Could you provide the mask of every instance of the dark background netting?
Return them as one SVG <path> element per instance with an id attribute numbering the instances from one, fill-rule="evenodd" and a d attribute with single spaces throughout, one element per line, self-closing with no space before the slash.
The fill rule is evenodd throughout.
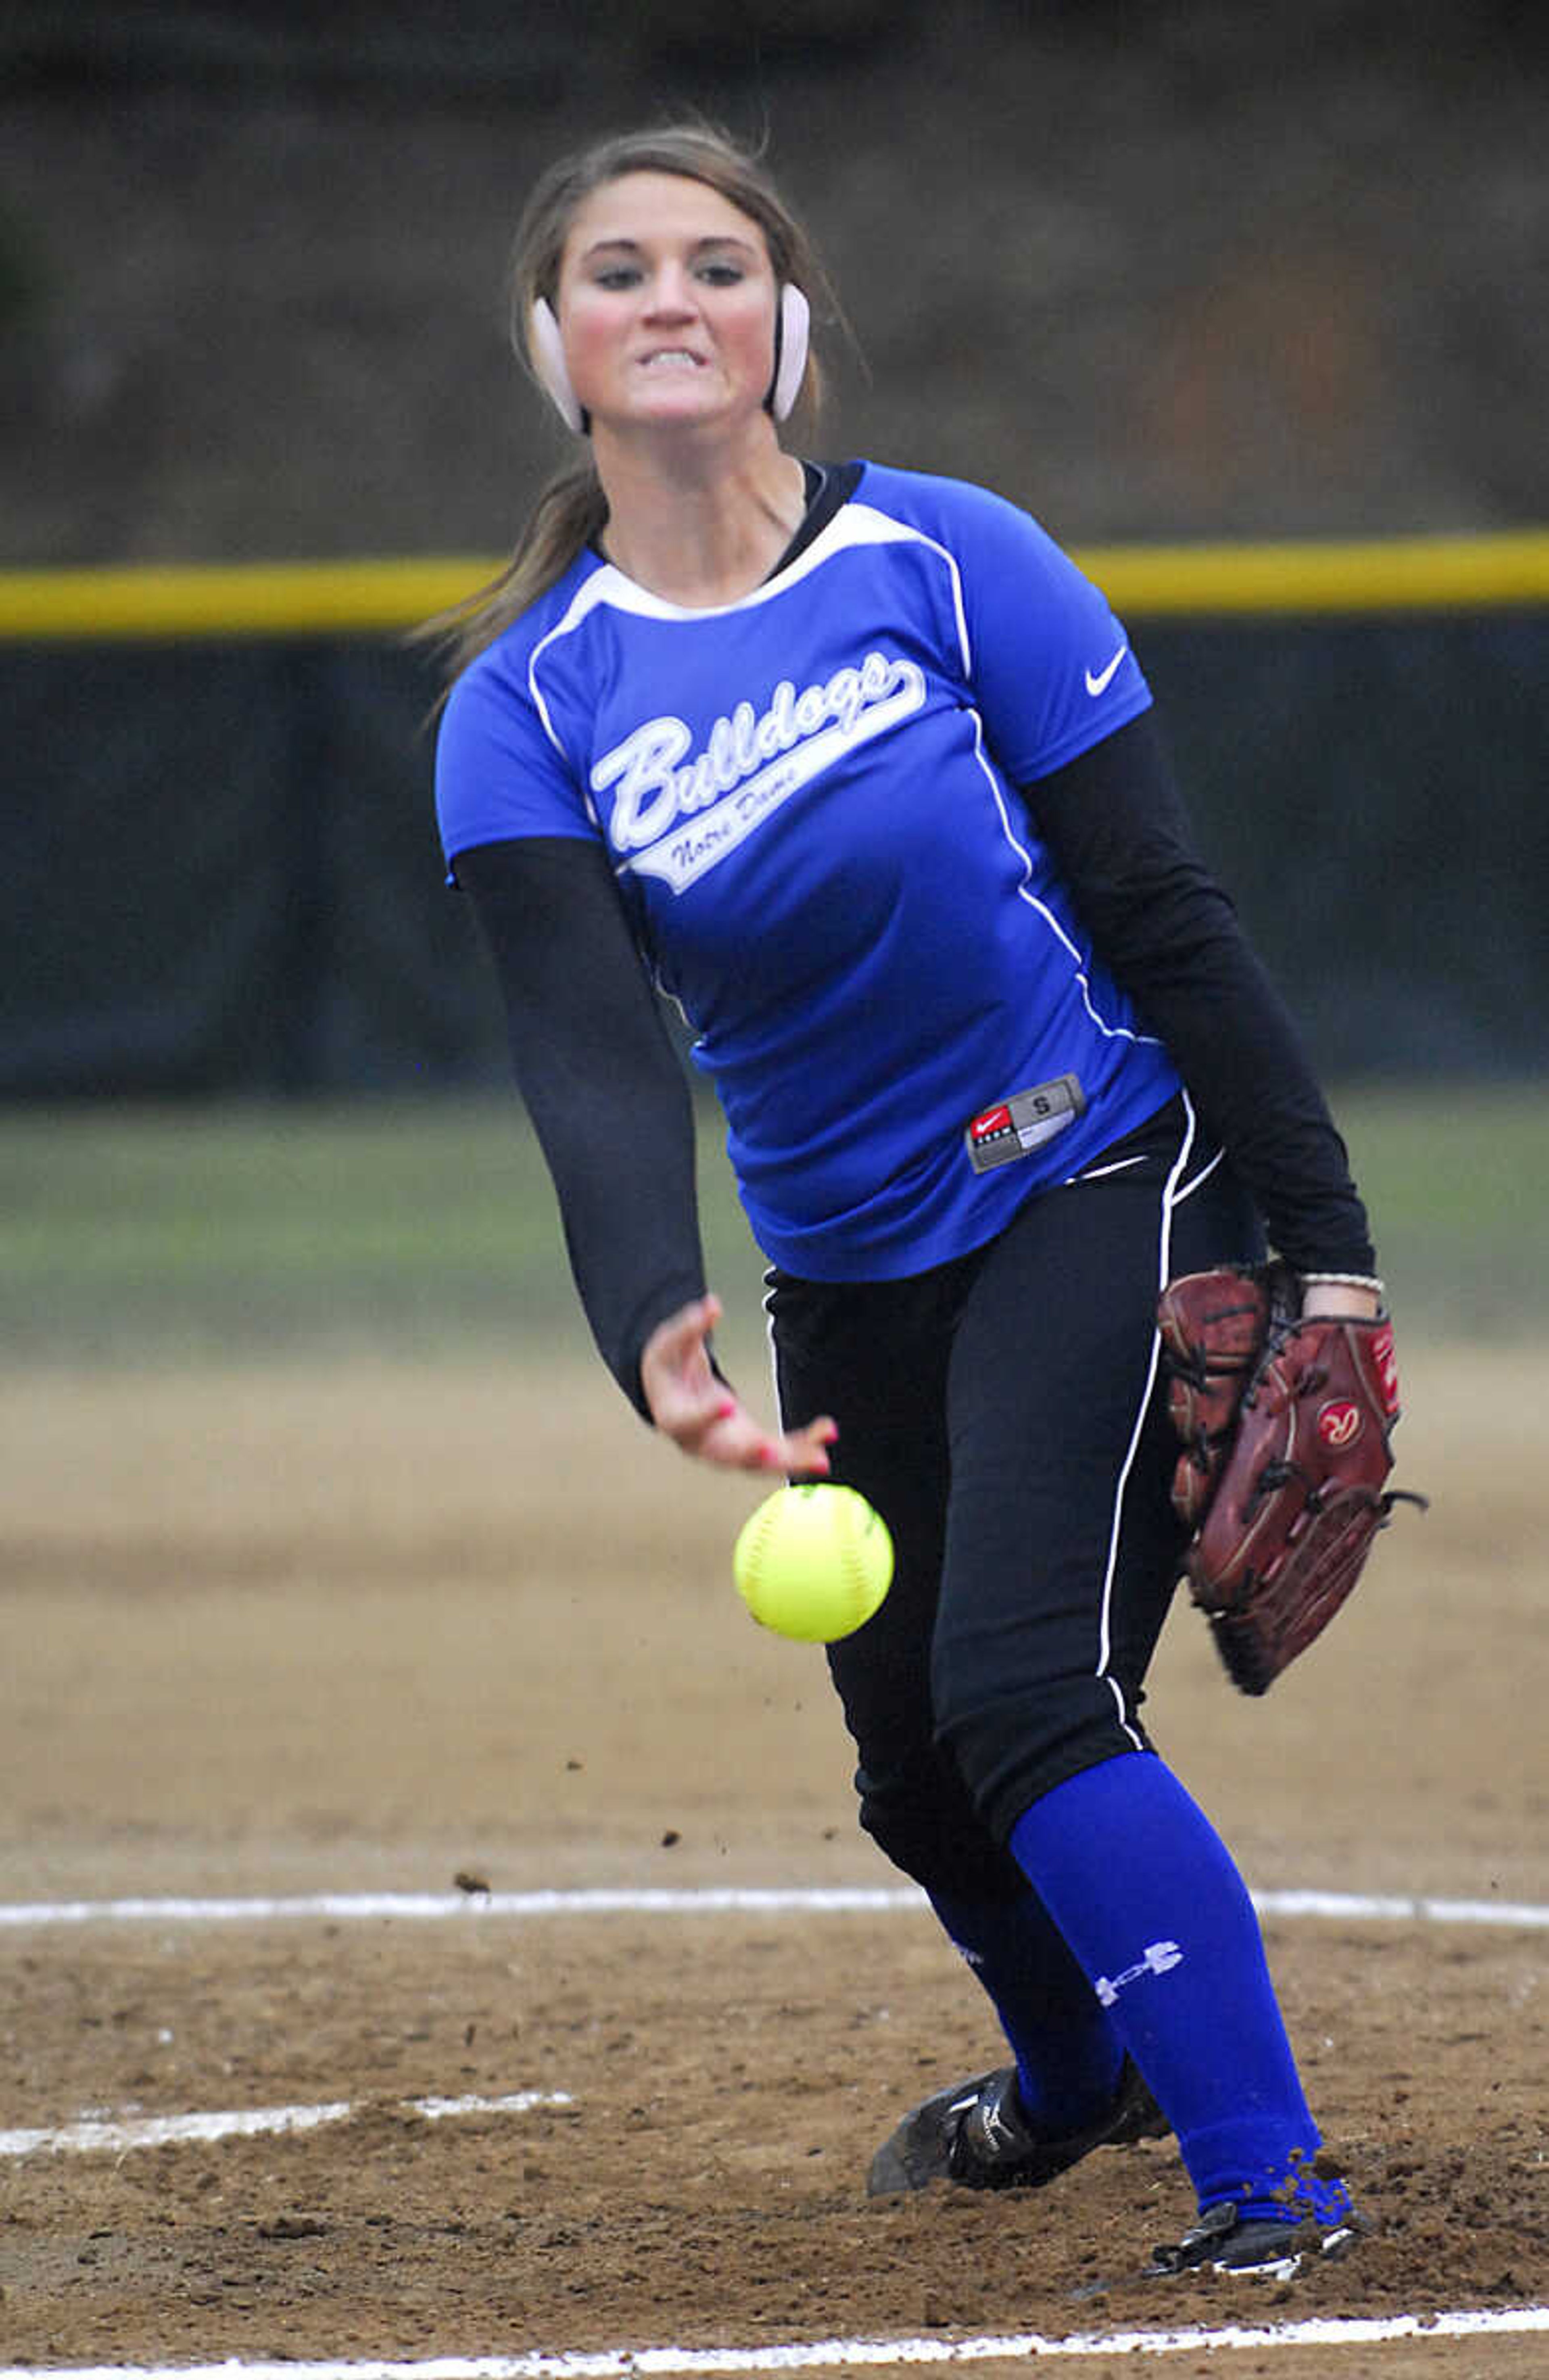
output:
<path id="1" fill-rule="evenodd" d="M 443 890 L 431 816 L 428 668 L 394 646 L 345 641 L 11 651 L 19 832 L 0 884 L 0 946 L 8 951 L 0 1090 L 15 1095 L 380 1089 L 479 1084 L 503 1075 L 500 1016 L 458 895 Z M 1548 994 L 1549 704 L 1544 614 L 1502 615 L 1308 624 L 1154 624 L 1139 638 L 1202 837 L 1327 1070 L 1365 1075 L 1516 1072 L 1543 1065 Z"/>

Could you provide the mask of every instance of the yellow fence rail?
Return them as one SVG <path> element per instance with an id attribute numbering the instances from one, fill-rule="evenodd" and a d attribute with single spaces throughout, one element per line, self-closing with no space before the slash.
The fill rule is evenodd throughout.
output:
<path id="1" fill-rule="evenodd" d="M 0 640 L 54 642 L 399 634 L 466 599 L 497 574 L 501 558 L 488 555 L 214 565 L 154 565 L 0 572 Z M 1243 545 L 1100 546 L 1076 550 L 1075 558 L 1126 616 L 1327 615 L 1549 605 L 1549 528 L 1489 535 Z"/>

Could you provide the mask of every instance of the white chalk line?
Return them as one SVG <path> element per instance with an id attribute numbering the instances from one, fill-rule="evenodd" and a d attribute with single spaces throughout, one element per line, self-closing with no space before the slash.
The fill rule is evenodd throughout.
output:
<path id="1" fill-rule="evenodd" d="M 127 2152 L 139 2148 L 260 2135 L 299 2132 L 346 2120 L 370 2107 L 408 2114 L 429 2121 L 481 2115 L 524 2113 L 535 2108 L 573 2107 L 572 2095 L 563 2092 L 529 2090 L 496 2096 L 436 2096 L 391 2102 L 334 2102 L 240 2110 L 195 2112 L 167 2116 L 87 2117 L 60 2126 L 0 2131 L 0 2158 L 18 2158 L 38 2154 Z"/>
<path id="2" fill-rule="evenodd" d="M 665 2380 L 713 2380 L 713 2375 L 1047 2359 L 1075 2361 L 1123 2354 L 1166 2356 L 1213 2350 L 1378 2345 L 1411 2338 L 1460 2338 L 1549 2331 L 1549 2306 L 1461 2310 L 1422 2315 L 1313 2319 L 1278 2325 L 1136 2330 L 1053 2338 L 1034 2333 L 962 2338 L 834 2339 L 750 2348 L 658 2349 L 466 2358 L 442 2356 L 411 2362 L 387 2360 L 251 2362 L 232 2360 L 214 2364 L 0 2367 L 0 2380 L 647 2380 L 651 2374 Z"/>
<path id="3" fill-rule="evenodd" d="M 21 1928 L 103 1924 L 248 1924 L 291 1920 L 440 1922 L 472 1917 L 518 1919 L 617 1914 L 662 1915 L 750 1914 L 763 1916 L 924 1912 L 929 1905 L 916 1888 L 623 1888 L 442 1893 L 392 1892 L 232 1897 L 143 1897 L 70 1901 L 0 1903 L 0 1927 Z M 1262 1917 L 1549 1929 L 1549 1904 L 1406 1894 L 1364 1894 L 1312 1889 L 1254 1890 L 1253 1903 Z"/>

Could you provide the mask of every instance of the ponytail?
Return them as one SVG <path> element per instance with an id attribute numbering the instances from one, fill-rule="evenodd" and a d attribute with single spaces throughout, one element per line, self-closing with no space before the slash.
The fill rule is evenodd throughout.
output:
<path id="1" fill-rule="evenodd" d="M 606 523 L 609 509 L 590 457 L 557 472 L 542 491 L 527 520 L 510 562 L 493 579 L 454 606 L 427 621 L 413 632 L 414 639 L 437 645 L 444 656 L 448 685 L 563 576 Z"/>

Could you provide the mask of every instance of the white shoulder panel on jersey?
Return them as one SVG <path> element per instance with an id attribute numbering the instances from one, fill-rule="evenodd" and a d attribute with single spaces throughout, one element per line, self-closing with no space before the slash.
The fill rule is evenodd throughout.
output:
<path id="1" fill-rule="evenodd" d="M 659 621 L 707 621 L 755 610 L 780 597 L 847 548 L 914 541 L 941 557 L 958 586 L 957 565 L 947 549 L 909 523 L 900 521 L 868 504 L 852 500 L 846 503 L 806 548 L 789 564 L 744 595 L 721 605 L 681 606 L 653 592 L 606 561 L 581 584 L 562 617 L 535 646 L 532 661 L 552 641 L 573 632 L 599 604 Z M 961 589 L 956 606 L 962 620 Z"/>

